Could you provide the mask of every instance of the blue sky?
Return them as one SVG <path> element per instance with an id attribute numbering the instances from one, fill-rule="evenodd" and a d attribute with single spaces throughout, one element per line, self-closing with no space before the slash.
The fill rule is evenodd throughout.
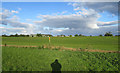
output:
<path id="1" fill-rule="evenodd" d="M 3 8 L 10 10 L 18 10 L 18 8 L 21 8 L 22 9 L 19 14 L 16 14 L 21 18 L 22 22 L 24 19 L 32 19 L 36 20 L 37 19 L 36 16 L 38 16 L 40 14 L 50 14 L 51 16 L 51 14 L 60 12 L 67 11 L 71 13 L 74 13 L 73 8 L 72 6 L 66 4 L 69 4 L 66 2 L 14 2 L 8 3 L 10 2 L 4 2 L 2 5 Z"/>
<path id="2" fill-rule="evenodd" d="M 8 24 L 4 24 L 0 25 L 0 27 L 4 30 L 3 33 L 4 34 L 16 34 L 14 33 L 23 34 L 29 34 L 44 33 L 48 34 L 48 33 L 52 32 L 53 35 L 62 34 L 68 35 L 72 34 L 73 35 L 77 32 L 78 34 L 93 35 L 98 35 L 97 31 L 102 31 L 98 34 L 103 34 L 106 32 L 110 31 L 116 34 L 118 33 L 117 29 L 118 25 L 116 25 L 118 20 L 117 9 L 117 3 L 103 3 L 103 5 L 100 3 L 94 3 L 96 2 L 90 3 L 84 3 L 64 2 L 4 2 L 2 3 L 3 15 L 1 16 L 9 14 L 8 15 L 10 16 L 8 18 L 2 19 L 6 21 L 1 21 Z M 115 12 L 111 10 L 114 8 L 116 8 Z M 8 33 L 8 30 L 12 30 L 10 31 Z M 23 29 L 24 31 L 20 30 Z M 83 32 L 81 31 L 82 29 L 83 31 Z M 89 33 L 87 32 L 88 30 L 89 32 Z M 14 19 L 19 19 L 17 20 Z M 106 26 L 107 24 L 107 28 Z M 83 29 L 84 28 L 86 29 Z M 73 32 L 70 32 L 71 31 Z"/>

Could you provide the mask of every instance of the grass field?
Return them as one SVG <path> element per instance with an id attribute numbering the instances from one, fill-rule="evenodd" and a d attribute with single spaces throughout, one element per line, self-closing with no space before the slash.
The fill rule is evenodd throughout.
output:
<path id="1" fill-rule="evenodd" d="M 116 53 L 103 53 L 93 52 L 95 53 L 90 52 L 86 52 L 70 51 L 62 51 L 46 49 L 29 48 L 23 48 L 7 47 L 3 47 L 3 71 L 51 71 L 52 69 L 50 65 L 56 59 L 58 59 L 59 63 L 63 66 L 62 67 L 61 71 L 91 71 L 117 71 L 118 69 L 118 64 L 120 64 L 120 61 L 118 59 L 118 54 Z"/>
<path id="2" fill-rule="evenodd" d="M 61 46 L 73 48 L 81 48 L 86 49 L 84 48 L 93 49 L 108 50 L 118 50 L 118 37 L 51 37 L 51 42 L 50 44 L 56 46 Z M 6 42 L 7 45 L 25 45 L 36 46 L 40 46 L 45 44 L 49 44 L 49 43 L 48 37 L 4 37 L 3 36 L 2 41 L 3 46 Z"/>
<path id="3" fill-rule="evenodd" d="M 61 51 L 57 49 L 52 50 L 48 48 L 41 48 L 41 49 L 38 47 L 10 47 L 6 46 L 6 47 L 3 46 L 2 49 L 2 67 L 3 71 L 51 71 L 52 69 L 50 65 L 56 59 L 58 59 L 59 62 L 62 66 L 62 71 L 118 71 L 118 66 L 120 63 L 118 56 L 118 53 L 109 53 L 91 52 L 85 52 L 65 50 L 61 50 Z M 108 50 L 117 51 L 118 49 L 118 37 L 53 37 L 52 36 L 50 45 L 59 46 L 69 47 L 74 48 L 81 48 L 85 49 L 86 48 L 91 49 Z M 2 45 L 3 45 L 6 43 L 8 45 L 23 45 L 36 46 L 40 46 L 46 44 L 48 45 L 49 44 L 48 37 L 3 37 L 2 40 Z"/>

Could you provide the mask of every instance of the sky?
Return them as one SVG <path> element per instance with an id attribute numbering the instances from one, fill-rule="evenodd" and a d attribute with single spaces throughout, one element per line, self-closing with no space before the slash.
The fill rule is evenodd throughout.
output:
<path id="1" fill-rule="evenodd" d="M 0 8 L 0 10 L 3 10 L 0 12 L 0 16 L 3 18 L 0 18 L 0 29 L 2 29 L 2 34 L 8 34 L 6 35 L 15 34 L 35 34 L 40 33 L 44 34 L 61 35 L 59 34 L 70 35 L 80 34 L 87 35 L 98 35 L 102 34 L 103 35 L 107 32 L 112 32 L 112 34 L 117 35 L 119 31 L 118 30 L 118 3 L 116 2 L 2 2 L 2 8 Z"/>

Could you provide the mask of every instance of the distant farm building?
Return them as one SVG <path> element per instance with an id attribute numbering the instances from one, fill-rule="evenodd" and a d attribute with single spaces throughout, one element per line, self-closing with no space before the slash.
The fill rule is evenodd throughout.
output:
<path id="1" fill-rule="evenodd" d="M 57 37 L 65 37 L 65 35 L 57 35 Z"/>
<path id="2" fill-rule="evenodd" d="M 29 37 L 37 37 L 37 35 L 35 34 L 30 34 Z"/>

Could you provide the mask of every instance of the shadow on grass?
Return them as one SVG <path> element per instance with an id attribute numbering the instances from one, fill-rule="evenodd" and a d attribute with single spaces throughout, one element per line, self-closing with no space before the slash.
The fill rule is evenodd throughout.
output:
<path id="1" fill-rule="evenodd" d="M 62 67 L 60 63 L 59 63 L 57 59 L 51 64 L 52 72 L 53 73 L 61 73 L 61 69 Z"/>

